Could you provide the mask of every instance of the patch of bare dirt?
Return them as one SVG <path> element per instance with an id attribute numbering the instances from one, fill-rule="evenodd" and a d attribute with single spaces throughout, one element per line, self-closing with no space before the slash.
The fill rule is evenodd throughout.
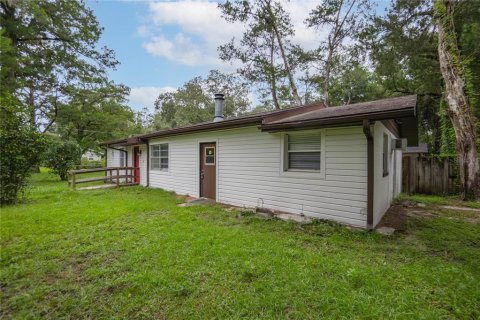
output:
<path id="1" fill-rule="evenodd" d="M 440 206 L 440 208 L 444 209 L 460 211 L 476 212 L 480 213 L 480 209 L 467 207 L 451 206 L 447 206 L 443 205 L 445 206 Z"/>
<path id="2" fill-rule="evenodd" d="M 397 231 L 405 232 L 407 228 L 407 218 L 408 212 L 407 214 L 409 208 L 405 208 L 405 207 L 400 205 L 396 205 L 389 208 L 379 223 L 376 228 L 393 228 Z"/>
<path id="3" fill-rule="evenodd" d="M 452 220 L 461 221 L 474 224 L 480 224 L 480 212 L 464 210 L 459 210 L 455 207 L 451 207 L 447 208 L 444 206 L 435 206 L 431 207 L 414 207 L 406 208 L 407 216 L 410 217 L 425 219 L 442 218 Z"/>

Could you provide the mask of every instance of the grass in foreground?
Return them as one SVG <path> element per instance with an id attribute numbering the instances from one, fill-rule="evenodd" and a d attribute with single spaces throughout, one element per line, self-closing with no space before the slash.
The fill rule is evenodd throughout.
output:
<path id="1" fill-rule="evenodd" d="M 352 231 L 333 223 L 317 223 L 301 227 L 295 224 L 249 216 L 237 219 L 236 214 L 215 206 L 199 207 L 177 207 L 175 195 L 163 191 L 134 187 L 88 191 L 73 191 L 47 174 L 37 174 L 35 178 L 30 201 L 1 209 L 1 275 L 0 279 L 1 313 L 3 318 L 129 318 L 185 319 L 190 318 L 287 318 L 298 319 L 339 318 L 423 318 L 427 319 L 450 318 L 476 319 L 480 317 L 480 225 L 448 217 L 410 219 L 410 233 L 391 237 L 360 231 Z"/>

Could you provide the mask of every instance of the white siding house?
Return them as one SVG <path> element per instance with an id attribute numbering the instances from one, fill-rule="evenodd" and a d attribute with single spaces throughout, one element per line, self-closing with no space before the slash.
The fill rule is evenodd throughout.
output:
<path id="1" fill-rule="evenodd" d="M 331 111 L 321 106 L 310 106 L 293 110 L 210 123 L 163 131 L 137 137 L 106 143 L 108 167 L 120 166 L 121 149 L 127 151 L 127 162 L 122 164 L 130 166 L 134 163 L 135 154 L 139 153 L 140 185 L 173 191 L 179 194 L 201 197 L 207 195 L 205 187 L 213 187 L 209 197 L 220 203 L 243 207 L 258 208 L 303 215 L 315 218 L 332 220 L 364 228 L 376 226 L 401 189 L 401 151 L 394 142 L 402 137 L 387 114 L 385 120 L 391 121 L 389 125 L 381 119 L 367 122 L 351 121 L 345 124 L 325 125 L 313 125 L 303 128 L 297 117 L 301 116 L 316 121 Z M 367 135 L 370 131 L 374 152 L 369 156 Z M 207 173 L 214 176 L 212 186 L 205 186 Z M 373 192 L 369 197 L 369 183 L 373 183 Z M 373 161 L 373 172 L 369 172 L 369 161 Z M 401 116 L 410 115 L 411 109 L 403 112 Z M 414 111 L 416 100 L 410 99 L 408 103 L 413 104 Z M 345 107 L 339 107 L 335 112 L 343 111 Z"/>

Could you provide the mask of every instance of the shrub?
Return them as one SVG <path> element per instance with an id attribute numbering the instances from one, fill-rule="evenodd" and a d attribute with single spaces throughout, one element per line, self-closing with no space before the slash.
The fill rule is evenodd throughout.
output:
<path id="1" fill-rule="evenodd" d="M 53 173 L 58 174 L 63 181 L 68 180 L 68 171 L 74 169 L 76 165 L 80 162 L 82 152 L 80 147 L 77 142 L 68 140 L 64 141 L 57 138 L 51 138 L 45 156 L 45 165 L 52 170 Z"/>
<path id="2" fill-rule="evenodd" d="M 76 167 L 80 169 L 98 168 L 105 167 L 105 162 L 102 158 L 102 160 L 89 160 L 88 158 L 82 157 L 81 160 L 81 162 L 79 166 Z"/>
<path id="3" fill-rule="evenodd" d="M 43 137 L 29 121 L 27 115 L 16 105 L 16 101 L 12 98 L 4 95 L 0 99 L 0 205 L 13 203 L 17 200 L 18 194 L 26 187 L 28 178 L 31 172 L 31 168 L 37 165 L 40 161 L 40 156 L 45 145 Z"/>

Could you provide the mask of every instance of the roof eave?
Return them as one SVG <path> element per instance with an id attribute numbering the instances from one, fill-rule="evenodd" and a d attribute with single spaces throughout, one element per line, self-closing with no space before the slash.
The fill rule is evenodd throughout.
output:
<path id="1" fill-rule="evenodd" d="M 149 134 L 140 136 L 139 137 L 143 139 L 148 139 L 166 136 L 168 136 L 189 133 L 193 133 L 197 132 L 215 130 L 226 129 L 234 127 L 239 127 L 249 125 L 260 124 L 262 120 L 262 116 L 257 118 L 253 118 L 236 120 L 218 122 L 214 122 L 196 126 L 192 126 L 183 128 L 176 128 L 172 129 Z"/>
<path id="2" fill-rule="evenodd" d="M 415 107 L 410 107 L 400 110 L 384 111 L 380 112 L 338 116 L 329 118 L 305 120 L 301 120 L 289 122 L 271 123 L 272 124 L 265 123 L 260 126 L 262 131 L 277 131 L 283 129 L 301 128 L 310 127 L 317 127 L 334 125 L 345 124 L 360 124 L 364 119 L 373 120 L 371 121 L 402 118 L 415 116 Z"/>

